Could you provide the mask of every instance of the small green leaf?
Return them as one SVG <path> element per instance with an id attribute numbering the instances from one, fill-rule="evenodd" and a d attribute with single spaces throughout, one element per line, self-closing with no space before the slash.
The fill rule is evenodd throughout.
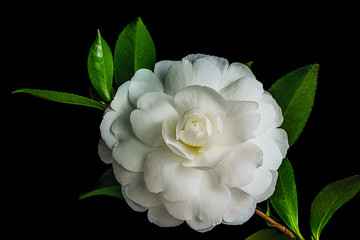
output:
<path id="1" fill-rule="evenodd" d="M 91 82 L 95 89 L 102 98 L 107 102 L 111 101 L 112 88 L 113 76 L 113 58 L 112 53 L 108 45 L 105 40 L 101 37 L 99 29 L 96 39 L 92 45 L 89 52 L 88 59 L 88 69 L 89 75 Z"/>
<path id="2" fill-rule="evenodd" d="M 289 160 L 286 157 L 283 162 L 278 171 L 278 180 L 274 194 L 271 196 L 270 201 L 273 207 L 280 217 L 284 222 L 300 239 L 304 239 L 300 233 L 298 222 L 298 206 L 297 193 L 293 169 Z"/>
<path id="3" fill-rule="evenodd" d="M 253 61 L 248 61 L 250 62 L 243 63 L 249 68 L 251 68 L 251 67 L 253 63 Z"/>
<path id="4" fill-rule="evenodd" d="M 114 55 L 114 62 L 115 68 L 114 70 L 116 87 L 118 87 L 124 82 L 131 79 L 131 78 L 138 69 L 142 68 L 146 68 L 152 70 L 154 69 L 155 61 L 155 48 L 153 42 L 149 33 L 142 21 L 140 17 L 139 17 L 128 25 L 125 28 L 120 34 L 116 43 Z"/>
<path id="5" fill-rule="evenodd" d="M 248 240 L 287 240 L 291 239 L 290 237 L 274 229 L 264 229 L 266 230 L 261 230 L 253 234 L 247 238 L 245 239 Z"/>
<path id="6" fill-rule="evenodd" d="M 359 192 L 360 188 L 360 175 L 357 175 L 338 181 L 329 184 L 321 190 L 319 194 L 315 198 L 312 203 L 311 207 L 310 216 L 310 221 L 311 231 L 315 239 L 318 240 L 323 229 L 333 215 L 340 207 L 351 199 Z"/>
<path id="7" fill-rule="evenodd" d="M 317 64 L 313 64 L 298 69 L 286 75 L 274 83 L 269 90 L 269 91 L 276 100 L 283 112 L 284 121 L 281 127 L 287 132 L 290 146 L 297 140 L 303 129 L 311 112 L 314 103 L 319 65 Z"/>
<path id="8" fill-rule="evenodd" d="M 96 108 L 101 110 L 105 110 L 106 107 L 102 104 L 98 102 L 88 98 L 81 96 L 69 93 L 45 90 L 33 89 L 18 89 L 18 90 L 11 92 L 14 93 L 25 93 L 30 94 L 37 97 L 52 101 L 63 103 L 78 105 L 86 106 Z"/>
<path id="9" fill-rule="evenodd" d="M 121 191 L 121 186 L 117 181 L 115 177 L 112 169 L 108 169 L 99 179 L 94 185 L 91 191 L 88 192 L 83 194 L 78 198 L 81 200 L 92 196 L 103 195 L 110 196 L 118 198 L 123 198 Z"/>

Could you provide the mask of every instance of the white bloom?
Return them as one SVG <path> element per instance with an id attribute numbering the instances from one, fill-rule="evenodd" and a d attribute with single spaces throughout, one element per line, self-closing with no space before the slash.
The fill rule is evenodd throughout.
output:
<path id="1" fill-rule="evenodd" d="M 146 69 L 139 69 L 131 80 L 121 85 L 105 114 L 100 127 L 102 139 L 99 145 L 99 154 L 104 162 L 112 163 L 115 175 L 122 186 L 123 195 L 130 207 L 137 211 L 148 211 L 148 219 L 159 226 L 176 226 L 185 221 L 195 230 L 204 232 L 221 223 L 235 225 L 245 223 L 254 213 L 256 204 L 267 199 L 273 194 L 277 178 L 277 170 L 286 154 L 288 144 L 286 132 L 278 127 L 282 124 L 283 119 L 280 107 L 268 92 L 264 91 L 261 83 L 257 81 L 249 68 L 241 63 L 229 64 L 226 59 L 207 55 L 190 55 L 179 61 L 161 61 L 156 63 L 154 73 Z"/>

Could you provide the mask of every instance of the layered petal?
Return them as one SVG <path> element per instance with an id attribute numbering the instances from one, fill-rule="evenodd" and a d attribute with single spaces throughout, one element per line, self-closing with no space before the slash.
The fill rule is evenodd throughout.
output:
<path id="1" fill-rule="evenodd" d="M 194 160 L 196 156 L 196 154 L 197 148 L 187 145 L 178 140 L 176 136 L 176 132 L 177 118 L 169 118 L 165 120 L 164 119 L 162 126 L 162 135 L 164 140 L 166 144 L 173 152 L 179 156 L 189 160 Z"/>
<path id="2" fill-rule="evenodd" d="M 257 136 L 258 136 L 268 129 L 274 125 L 275 125 L 276 113 L 272 104 L 265 102 L 259 102 L 259 106 L 258 107 L 257 112 L 260 116 L 260 122 L 255 132 L 254 130 L 254 135 Z"/>
<path id="3" fill-rule="evenodd" d="M 240 101 L 258 101 L 261 99 L 264 92 L 262 83 L 261 83 L 254 78 L 250 77 L 243 77 L 230 84 L 226 87 L 222 88 L 220 92 L 223 97 L 227 100 Z"/>
<path id="4" fill-rule="evenodd" d="M 106 144 L 104 140 L 102 139 L 99 140 L 98 149 L 98 153 L 101 159 L 104 163 L 109 164 L 113 162 L 112 151 Z"/>
<path id="5" fill-rule="evenodd" d="M 136 172 L 130 171 L 121 166 L 120 164 L 115 161 L 112 163 L 113 169 L 113 171 L 117 181 L 121 184 L 123 185 L 127 185 L 133 182 L 139 178 L 141 178 L 143 177 L 143 173 L 141 172 Z"/>
<path id="6" fill-rule="evenodd" d="M 206 86 L 215 90 L 218 91 L 220 90 L 220 86 L 221 74 L 219 68 L 210 61 L 204 58 L 200 58 L 191 63 L 188 59 L 184 58 L 182 61 L 178 61 L 173 63 L 169 68 L 165 80 L 165 93 L 174 96 L 180 91 L 186 87 L 194 85 Z"/>
<path id="7" fill-rule="evenodd" d="M 271 128 L 267 130 L 266 133 L 271 139 L 275 141 L 278 146 L 283 158 L 285 158 L 287 151 L 289 147 L 288 138 L 286 131 L 282 129 L 278 128 Z"/>
<path id="8" fill-rule="evenodd" d="M 126 81 L 128 82 L 123 83 L 117 90 L 112 102 L 110 103 L 111 109 L 117 112 L 121 112 L 123 111 L 127 112 L 132 110 L 134 109 L 134 105 L 130 102 L 129 97 L 129 93 L 130 81 Z"/>
<path id="9" fill-rule="evenodd" d="M 164 206 L 165 205 L 157 205 L 159 206 L 150 207 L 148 211 L 148 218 L 150 222 L 154 223 L 159 226 L 164 227 L 172 227 L 177 226 L 183 223 L 183 220 L 180 220 L 175 218 L 169 214 Z"/>
<path id="10" fill-rule="evenodd" d="M 162 204 L 161 196 L 162 195 L 151 192 L 149 192 L 144 182 L 143 178 L 140 177 L 135 180 L 129 184 L 125 186 L 124 191 L 125 195 L 131 200 L 137 204 L 146 208 L 156 206 Z"/>
<path id="11" fill-rule="evenodd" d="M 258 102 L 227 101 L 228 109 L 227 114 L 223 121 L 223 131 L 219 141 L 219 145 L 229 145 L 240 144 L 251 138 L 255 136 L 254 132 L 257 129 L 261 119 L 257 112 Z"/>
<path id="12" fill-rule="evenodd" d="M 233 150 L 227 160 L 223 162 L 220 166 L 209 171 L 212 173 L 212 174 L 220 184 L 230 187 L 235 187 L 240 188 L 245 186 L 252 182 L 254 175 L 255 170 L 263 164 L 262 156 L 262 152 L 260 148 L 251 142 L 248 141 L 244 143 L 234 146 Z"/>
<path id="13" fill-rule="evenodd" d="M 142 172 L 144 168 L 144 164 L 147 154 L 152 151 L 152 148 L 147 145 L 143 143 L 135 137 L 131 137 L 126 140 L 116 143 L 114 147 L 112 157 L 113 155 L 114 160 L 118 162 L 121 166 L 130 171 L 137 172 Z"/>
<path id="14" fill-rule="evenodd" d="M 112 149 L 116 142 L 117 143 L 119 139 L 116 135 L 121 131 L 127 136 L 129 129 L 123 128 L 119 131 L 114 133 L 113 128 L 114 122 L 117 121 L 120 116 L 122 117 L 121 120 L 128 119 L 128 116 L 134 108 L 128 98 L 128 90 L 130 85 L 130 81 L 127 81 L 119 87 L 113 100 L 110 105 L 106 110 L 104 114 L 103 119 L 100 125 L 100 130 L 102 139 L 104 140 L 107 146 Z M 121 127 L 123 126 L 118 126 Z"/>
<path id="15" fill-rule="evenodd" d="M 255 78 L 255 77 L 252 72 L 246 65 L 241 63 L 235 62 L 236 63 L 232 63 L 225 72 L 224 72 L 221 80 L 220 89 L 222 89 L 228 86 L 233 83 L 238 79 L 248 77 Z"/>
<path id="16" fill-rule="evenodd" d="M 175 118 L 178 116 L 176 111 L 173 105 L 174 98 L 170 96 L 160 92 L 149 92 L 140 97 L 137 102 L 138 104 L 138 109 L 133 111 L 130 116 L 130 120 L 134 134 L 142 141 L 148 145 L 156 147 L 159 146 L 163 146 L 164 142 L 162 138 L 162 122 L 166 119 L 171 118 Z"/>
<path id="17" fill-rule="evenodd" d="M 273 175 L 271 171 L 265 167 L 263 166 L 262 166 L 253 171 L 253 178 L 251 182 L 245 186 L 240 189 L 251 195 L 261 195 L 265 193 L 271 185 L 271 184 L 273 180 Z"/>
<path id="18" fill-rule="evenodd" d="M 276 171 L 271 171 L 270 169 L 270 172 L 272 176 L 272 180 L 268 188 L 262 193 L 258 195 L 252 195 L 252 199 L 257 203 L 267 200 L 268 198 L 272 196 L 275 190 L 276 185 L 278 177 L 278 172 Z"/>
<path id="19" fill-rule="evenodd" d="M 183 160 L 183 165 L 187 167 L 191 167 L 200 169 L 205 170 L 207 170 L 215 168 L 221 164 L 222 162 L 227 160 L 232 151 L 232 147 L 228 146 L 214 146 L 208 150 L 204 151 L 200 151 L 196 154 L 196 158 L 192 161 L 187 160 Z"/>
<path id="20" fill-rule="evenodd" d="M 107 108 L 107 109 L 104 114 L 103 117 L 102 121 L 100 125 L 100 129 L 101 137 L 104 141 L 107 146 L 111 149 L 113 149 L 114 145 L 118 142 L 118 140 L 115 136 L 115 134 L 111 131 L 111 127 L 112 125 L 119 115 L 120 114 L 114 111 L 110 108 Z"/>
<path id="21" fill-rule="evenodd" d="M 227 59 L 215 56 L 213 56 L 202 54 L 190 54 L 183 58 L 186 59 L 193 63 L 194 62 L 198 59 L 201 58 L 203 58 L 210 61 L 212 63 L 220 70 L 221 75 L 222 77 L 227 70 L 229 66 L 229 63 Z"/>
<path id="22" fill-rule="evenodd" d="M 190 86 L 177 93 L 174 99 L 175 107 L 181 117 L 185 112 L 197 109 L 206 112 L 216 114 L 222 117 L 226 115 L 227 109 L 227 104 L 225 100 L 219 93 L 212 89 L 208 87 L 203 87 L 195 85 L 196 86 Z"/>
<path id="23" fill-rule="evenodd" d="M 242 224 L 251 218 L 255 212 L 256 204 L 253 200 L 250 195 L 237 188 L 230 188 L 231 196 L 231 200 L 229 206 L 227 210 L 224 214 L 223 216 L 223 220 L 225 224 L 233 225 L 237 225 Z"/>
<path id="24" fill-rule="evenodd" d="M 164 199 L 163 201 L 166 208 L 171 215 L 179 219 L 187 220 L 191 220 L 198 219 L 205 222 L 214 222 L 221 217 L 227 208 L 230 201 L 231 196 L 230 192 L 227 187 L 224 186 L 217 183 L 212 175 L 207 172 L 203 172 L 201 182 L 196 196 L 194 196 L 184 201 L 179 201 L 175 202 Z"/>
<path id="25" fill-rule="evenodd" d="M 128 197 L 127 196 L 125 192 L 125 187 L 126 189 L 127 185 L 122 185 L 122 195 L 124 198 L 126 202 L 134 211 L 140 212 L 144 212 L 149 208 L 140 205 L 136 203 L 133 201 Z"/>
<path id="26" fill-rule="evenodd" d="M 148 188 L 152 192 L 157 193 L 161 192 L 164 198 L 170 201 L 182 201 L 196 195 L 199 189 L 200 182 L 202 178 L 202 172 L 192 168 L 184 167 L 182 164 L 183 159 L 175 154 L 167 148 L 162 148 L 148 154 L 145 165 L 144 172 L 144 179 Z"/>
<path id="27" fill-rule="evenodd" d="M 270 127 L 275 128 L 280 127 L 283 122 L 284 118 L 283 119 L 282 111 L 280 107 L 277 103 L 275 99 L 273 98 L 269 92 L 265 91 L 264 92 L 262 99 L 259 101 L 267 103 L 272 105 L 274 110 L 276 114 L 273 125 Z"/>
<path id="28" fill-rule="evenodd" d="M 163 84 L 165 87 L 165 78 L 168 72 L 169 67 L 175 62 L 173 61 L 168 60 L 164 60 L 156 63 L 154 67 L 154 73 Z"/>
<path id="29" fill-rule="evenodd" d="M 128 139 L 128 138 L 133 136 L 133 133 L 131 127 L 130 119 L 130 115 L 131 111 L 122 111 L 116 113 L 116 119 L 114 119 L 110 127 L 112 134 L 118 141 L 120 141 Z"/>
<path id="30" fill-rule="evenodd" d="M 270 137 L 266 134 L 263 134 L 251 140 L 250 141 L 255 144 L 260 148 L 261 148 L 263 155 L 263 166 L 271 170 L 277 170 L 281 164 L 282 162 L 283 156 L 276 142 Z"/>
<path id="31" fill-rule="evenodd" d="M 151 71 L 147 69 L 139 69 L 135 74 L 131 80 L 130 82 L 129 91 L 129 98 L 131 102 L 132 102 L 134 106 L 137 106 L 137 101 L 139 97 L 148 92 L 163 92 L 164 88 L 163 84 L 159 78 Z"/>
<path id="32" fill-rule="evenodd" d="M 191 220 L 187 220 L 186 223 L 193 229 L 197 231 L 203 233 L 212 230 L 214 227 L 222 222 L 222 218 L 220 217 L 216 219 L 209 221 L 204 221 L 200 219 L 197 217 L 195 217 L 195 218 Z"/>

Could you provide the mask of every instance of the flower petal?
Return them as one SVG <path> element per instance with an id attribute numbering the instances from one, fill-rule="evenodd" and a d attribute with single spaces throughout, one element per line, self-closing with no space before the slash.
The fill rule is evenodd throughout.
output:
<path id="1" fill-rule="evenodd" d="M 177 61 L 172 64 L 171 65 L 168 70 L 167 74 L 165 78 L 165 93 L 172 96 L 175 96 L 177 92 L 178 92 L 187 86 L 191 81 L 192 67 L 192 63 L 189 61 L 185 59 L 181 60 L 183 61 Z"/>
<path id="2" fill-rule="evenodd" d="M 213 176 L 207 173 L 204 173 L 202 178 L 201 185 L 199 188 L 199 194 L 197 198 L 197 217 L 204 221 L 211 221 L 223 215 L 223 214 L 227 208 L 230 201 L 231 196 L 230 192 L 227 187 L 221 185 L 216 182 Z"/>
<path id="3" fill-rule="evenodd" d="M 221 164 L 224 161 L 228 158 L 232 150 L 232 146 L 213 146 L 213 147 L 203 152 L 199 151 L 194 161 L 190 161 L 184 160 L 182 164 L 185 166 L 189 167 L 193 167 L 199 169 L 206 170 L 214 168 Z"/>
<path id="4" fill-rule="evenodd" d="M 219 140 L 218 144 L 223 145 L 231 145 L 238 144 L 242 143 L 251 138 L 254 137 L 254 132 L 258 127 L 260 120 L 260 116 L 256 111 L 258 107 L 258 103 L 254 102 L 227 101 L 228 109 L 227 114 L 223 121 L 223 132 Z"/>
<path id="5" fill-rule="evenodd" d="M 117 114 L 117 118 L 113 120 L 113 121 L 110 128 L 114 136 L 118 141 L 125 140 L 134 135 L 133 134 L 131 127 L 130 119 L 130 115 L 131 111 L 123 111 L 118 113 Z"/>
<path id="6" fill-rule="evenodd" d="M 190 86 L 177 93 L 174 100 L 175 104 L 175 107 L 181 117 L 185 112 L 190 110 L 199 109 L 203 111 L 219 115 L 219 116 L 224 117 L 226 113 L 227 109 L 227 104 L 225 100 L 219 93 L 212 89 L 208 87 L 203 87 L 195 85 L 196 86 Z"/>
<path id="7" fill-rule="evenodd" d="M 258 81 L 254 78 L 248 77 L 242 77 L 226 87 L 221 89 L 220 93 L 226 100 L 243 101 L 258 101 L 261 99 L 264 92 L 262 83 Z"/>
<path id="8" fill-rule="evenodd" d="M 197 194 L 200 182 L 202 176 L 202 172 L 195 169 L 182 166 L 183 159 L 175 154 L 169 149 L 166 147 L 150 153 L 147 157 L 144 170 L 144 179 L 147 186 L 150 191 L 156 193 L 162 192 L 164 198 L 170 201 L 180 201 L 185 200 Z"/>
<path id="9" fill-rule="evenodd" d="M 280 127 L 283 122 L 284 118 L 283 119 L 282 111 L 280 107 L 277 103 L 275 99 L 273 98 L 269 92 L 266 91 L 265 90 L 262 98 L 261 101 L 264 102 L 268 103 L 272 105 L 274 110 L 276 114 L 275 121 L 274 119 L 274 124 L 271 126 L 274 127 Z"/>
<path id="10" fill-rule="evenodd" d="M 113 160 L 112 154 L 112 150 L 108 147 L 103 139 L 101 139 L 99 140 L 98 149 L 98 153 L 101 159 L 104 163 L 108 164 L 112 163 L 114 159 Z"/>
<path id="11" fill-rule="evenodd" d="M 154 69 L 154 73 L 163 84 L 164 86 L 165 84 L 165 78 L 167 74 L 169 67 L 175 62 L 173 61 L 168 60 L 164 60 L 156 63 Z"/>
<path id="12" fill-rule="evenodd" d="M 274 129 L 275 128 L 270 128 L 270 129 L 266 131 L 266 134 L 276 142 L 278 146 L 283 158 L 285 158 L 287 151 L 289 147 L 288 138 L 286 131 L 282 129 L 278 128 Z"/>
<path id="13" fill-rule="evenodd" d="M 237 188 L 230 188 L 231 196 L 231 200 L 229 206 L 227 210 L 223 216 L 223 220 L 225 224 L 232 225 L 237 225 L 245 223 L 253 215 L 255 211 L 256 205 L 255 201 L 253 201 L 250 195 L 244 192 Z"/>
<path id="14" fill-rule="evenodd" d="M 265 102 L 261 102 L 260 100 L 259 104 L 259 108 L 258 106 L 257 112 L 260 116 L 260 121 L 258 127 L 254 133 L 255 136 L 258 136 L 268 129 L 274 125 L 275 125 L 276 113 L 274 109 L 272 104 Z"/>
<path id="15" fill-rule="evenodd" d="M 252 180 L 254 176 L 254 172 L 262 163 L 262 152 L 260 148 L 251 142 L 247 141 L 245 143 L 234 146 L 234 148 L 228 159 L 215 169 L 209 170 L 220 184 L 230 187 L 236 187 L 240 188 L 245 186 L 249 184 Z"/>
<path id="16" fill-rule="evenodd" d="M 272 175 L 272 180 L 269 187 L 266 190 L 266 191 L 261 194 L 257 195 L 252 195 L 252 199 L 257 203 L 261 202 L 268 199 L 268 198 L 272 196 L 275 190 L 276 185 L 278 176 L 278 172 L 276 171 L 270 171 Z"/>
<path id="17" fill-rule="evenodd" d="M 230 192 L 226 186 L 218 184 L 215 180 L 212 175 L 207 172 L 203 172 L 201 182 L 198 191 L 197 195 L 184 201 L 177 201 L 175 202 L 164 199 L 163 201 L 166 208 L 170 214 L 179 219 L 188 220 L 194 220 L 196 217 L 202 221 L 209 222 L 214 222 L 220 217 L 221 217 L 226 210 L 230 201 L 231 196 Z"/>
<path id="18" fill-rule="evenodd" d="M 164 119 L 162 126 L 162 135 L 164 140 L 166 144 L 173 152 L 179 156 L 190 160 L 194 160 L 196 155 L 196 148 L 186 145 L 176 139 L 176 132 L 177 118 L 169 118 L 165 120 Z"/>
<path id="19" fill-rule="evenodd" d="M 124 198 L 126 202 L 134 211 L 141 212 L 145 212 L 148 208 L 145 207 L 138 204 L 133 201 L 128 197 L 127 196 L 125 192 L 126 185 L 122 185 L 122 195 Z"/>
<path id="20" fill-rule="evenodd" d="M 109 148 L 112 149 L 113 149 L 114 145 L 118 142 L 118 139 L 116 139 L 115 134 L 111 131 L 111 127 L 113 123 L 117 118 L 119 114 L 108 107 L 103 116 L 103 117 L 102 121 L 100 125 L 100 129 L 101 137 Z"/>
<path id="21" fill-rule="evenodd" d="M 138 98 L 142 96 L 144 93 L 151 92 L 163 92 L 164 88 L 163 84 L 154 73 L 147 69 L 139 69 L 132 78 L 130 82 L 129 91 L 129 98 L 132 103 L 136 106 L 137 106 L 137 102 Z"/>
<path id="22" fill-rule="evenodd" d="M 180 220 L 175 218 L 169 214 L 164 206 L 165 205 L 157 205 L 159 206 L 150 207 L 148 211 L 148 218 L 150 222 L 154 223 L 159 226 L 164 227 L 174 227 L 179 225 L 183 223 L 183 220 Z"/>
<path id="23" fill-rule="evenodd" d="M 130 83 L 129 81 L 123 84 L 119 87 L 113 100 L 110 105 L 106 110 L 104 114 L 103 119 L 100 125 L 100 130 L 102 139 L 104 140 L 107 146 L 112 149 L 116 142 L 117 143 L 119 139 L 117 135 L 121 132 L 122 135 L 127 136 L 129 129 L 120 128 L 123 126 L 119 124 L 120 130 L 113 132 L 114 122 L 118 120 L 119 116 L 122 116 L 121 121 L 125 116 L 125 120 L 128 118 L 126 118 L 134 108 L 128 98 L 128 91 Z M 114 127 L 118 126 L 117 122 Z"/>
<path id="24" fill-rule="evenodd" d="M 267 135 L 263 134 L 259 136 L 250 140 L 250 141 L 258 146 L 262 150 L 263 154 L 263 166 L 271 170 L 277 170 L 281 164 L 282 162 L 283 157 L 277 144 L 274 140 Z"/>
<path id="25" fill-rule="evenodd" d="M 114 147 L 113 152 L 113 156 L 114 160 L 118 162 L 121 166 L 128 170 L 135 172 L 142 172 L 144 167 L 144 162 L 148 153 L 154 149 L 146 145 L 136 138 L 132 137 L 118 143 Z"/>
<path id="26" fill-rule="evenodd" d="M 197 217 L 195 217 L 195 218 L 191 220 L 187 220 L 186 223 L 193 229 L 197 231 L 203 233 L 212 230 L 214 227 L 222 222 L 222 218 L 220 217 L 214 220 L 210 221 L 204 221 L 202 220 Z"/>
<path id="27" fill-rule="evenodd" d="M 199 58 L 192 64 L 188 59 L 184 58 L 182 61 L 178 61 L 173 63 L 168 69 L 168 73 L 165 79 L 165 93 L 174 96 L 183 89 L 188 86 L 195 85 L 206 86 L 215 90 L 219 91 L 220 82 L 221 78 L 221 74 L 219 68 L 210 61 L 204 58 Z"/>
<path id="28" fill-rule="evenodd" d="M 241 63 L 235 62 L 236 63 L 232 63 L 224 74 L 223 74 L 220 86 L 220 89 L 222 89 L 228 86 L 233 83 L 237 80 L 241 78 L 248 77 L 255 78 L 255 77 L 250 69 L 245 65 Z"/>
<path id="29" fill-rule="evenodd" d="M 113 170 L 115 177 L 120 184 L 123 185 L 127 185 L 133 182 L 137 179 L 143 176 L 141 172 L 133 172 L 128 170 L 123 167 L 118 163 L 115 160 L 112 164 Z"/>
<path id="30" fill-rule="evenodd" d="M 273 179 L 273 175 L 270 170 L 263 166 L 261 166 L 254 171 L 254 176 L 251 182 L 245 186 L 240 189 L 251 195 L 260 195 L 265 193 L 271 185 Z"/>
<path id="31" fill-rule="evenodd" d="M 173 97 L 172 97 L 160 92 L 149 92 L 140 97 L 137 102 L 139 109 L 132 112 L 130 116 L 130 120 L 134 134 L 141 140 L 148 145 L 156 147 L 165 145 L 162 137 L 162 123 L 164 119 L 177 117 L 177 113 L 173 105 Z"/>
<path id="32" fill-rule="evenodd" d="M 126 81 L 128 82 L 123 83 L 118 89 L 110 105 L 113 110 L 117 112 L 126 111 L 130 111 L 135 108 L 134 107 L 130 101 L 129 98 L 129 91 L 130 81 Z"/>
<path id="33" fill-rule="evenodd" d="M 146 186 L 142 177 L 140 177 L 131 183 L 125 186 L 125 188 L 124 192 L 127 197 L 134 202 L 144 207 L 151 207 L 156 206 L 162 203 L 160 194 L 149 192 Z"/>

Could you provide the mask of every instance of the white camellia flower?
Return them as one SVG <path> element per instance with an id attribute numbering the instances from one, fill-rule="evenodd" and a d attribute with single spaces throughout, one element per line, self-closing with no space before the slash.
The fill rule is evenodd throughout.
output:
<path id="1" fill-rule="evenodd" d="M 289 147 L 286 132 L 279 128 L 283 120 L 281 109 L 269 93 L 264 90 L 261 84 L 246 65 L 239 63 L 228 64 L 227 59 L 200 54 L 187 56 L 180 61 L 161 61 L 156 63 L 154 72 L 146 69 L 139 69 L 130 81 L 126 82 L 120 86 L 113 100 L 105 113 L 100 127 L 102 139 L 99 145 L 99 154 L 105 163 L 112 163 L 115 175 L 122 187 L 123 195 L 129 206 L 136 211 L 148 211 L 148 221 L 164 227 L 176 226 L 184 222 L 197 231 L 204 232 L 221 223 L 233 225 L 244 224 L 254 213 L 256 204 L 267 199 L 273 194 L 277 178 L 277 171 Z"/>

